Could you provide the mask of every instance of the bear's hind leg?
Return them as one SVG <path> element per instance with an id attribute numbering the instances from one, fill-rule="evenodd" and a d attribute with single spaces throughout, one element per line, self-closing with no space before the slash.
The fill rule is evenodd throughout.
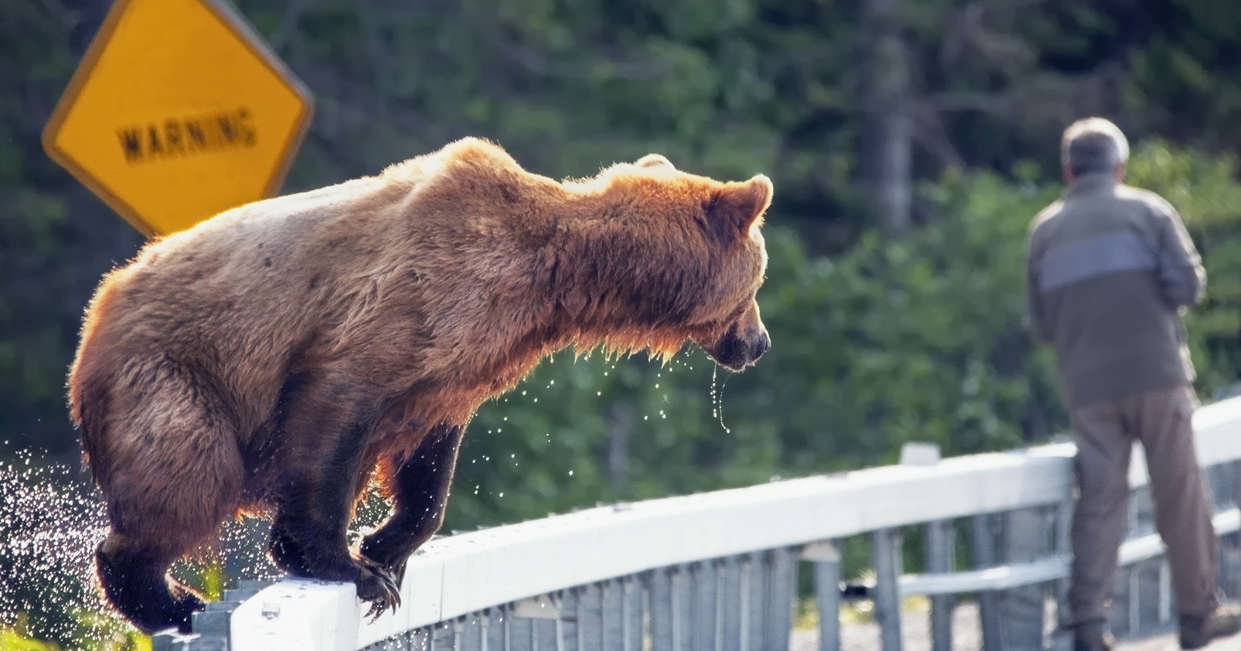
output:
<path id="1" fill-rule="evenodd" d="M 347 543 L 346 532 L 362 476 L 370 470 L 365 452 L 377 411 L 355 387 L 358 383 L 342 378 L 319 376 L 292 383 L 297 388 L 284 396 L 287 415 L 283 424 L 283 464 L 274 497 L 276 512 L 272 525 L 269 546 L 270 557 L 280 567 L 297 576 L 330 581 L 350 581 L 356 584 L 358 598 L 372 603 L 371 614 L 377 614 L 390 607 L 395 609 L 399 603 L 399 591 L 389 572 L 375 563 L 353 557 Z"/>
<path id="2" fill-rule="evenodd" d="M 148 377 L 153 387 L 144 392 L 117 387 L 110 402 L 114 416 L 107 421 L 116 429 L 100 433 L 107 454 L 92 462 L 108 479 L 99 483 L 106 499 L 111 531 L 96 552 L 98 578 L 110 603 L 140 629 L 150 632 L 175 626 L 188 633 L 192 612 L 203 607 L 203 601 L 185 586 L 167 576 L 167 567 L 213 535 L 219 524 L 238 510 L 245 472 L 233 424 L 211 385 L 180 366 L 165 360 L 151 365 Z"/>
<path id="3" fill-rule="evenodd" d="M 328 505 L 338 501 L 332 497 L 351 496 L 351 491 L 341 488 L 341 495 L 326 495 L 324 489 L 329 487 L 307 485 L 308 490 L 290 491 L 301 494 L 314 494 L 324 499 L 311 506 L 309 501 L 293 500 L 286 501 L 279 506 L 272 524 L 269 543 L 269 554 L 277 566 L 294 575 L 328 581 L 355 582 L 358 598 L 372 603 L 369 615 L 377 615 L 389 608 L 395 609 L 400 604 L 399 587 L 388 569 L 365 558 L 355 558 L 350 554 L 344 533 L 350 517 L 349 508 L 329 509 Z"/>
<path id="4" fill-rule="evenodd" d="M 190 632 L 192 613 L 204 607 L 204 602 L 194 592 L 167 575 L 167 569 L 177 556 L 147 548 L 132 540 L 113 532 L 96 549 L 96 564 L 99 581 L 110 603 L 139 629 L 148 634 L 175 626 L 182 632 Z"/>

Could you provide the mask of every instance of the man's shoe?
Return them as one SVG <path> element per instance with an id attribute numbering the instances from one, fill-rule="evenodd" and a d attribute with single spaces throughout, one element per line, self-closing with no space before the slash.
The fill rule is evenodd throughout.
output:
<path id="1" fill-rule="evenodd" d="M 1219 604 L 1210 614 L 1202 616 L 1181 615 L 1179 619 L 1180 645 L 1182 649 L 1196 649 L 1206 646 L 1212 639 L 1228 636 L 1241 631 L 1241 605 L 1234 602 Z"/>
<path id="2" fill-rule="evenodd" d="M 1102 622 L 1092 621 L 1072 627 L 1074 638 L 1073 651 L 1111 651 L 1113 647 L 1113 638 L 1106 630 L 1106 624 Z"/>

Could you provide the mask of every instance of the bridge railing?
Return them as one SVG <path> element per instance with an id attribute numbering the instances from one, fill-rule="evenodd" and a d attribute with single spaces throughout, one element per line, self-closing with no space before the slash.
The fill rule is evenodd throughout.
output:
<path id="1" fill-rule="evenodd" d="M 432 540 L 410 559 L 402 587 L 402 608 L 370 622 L 350 585 L 286 579 L 264 588 L 235 590 L 195 621 L 201 636 L 157 636 L 154 648 L 218 648 L 225 637 L 231 650 L 402 648 L 470 650 L 714 649 L 744 651 L 788 649 L 801 571 L 812 575 L 821 650 L 839 649 L 841 598 L 872 599 L 883 650 L 901 649 L 902 598 L 913 595 L 931 596 L 930 635 L 933 649 L 950 649 L 955 595 L 977 595 L 983 646 L 988 649 L 1046 648 L 1055 617 L 1046 615 L 1046 603 L 1063 595 L 1068 566 L 1068 521 L 1073 500 L 1072 444 L 1060 443 L 1010 452 L 973 455 L 768 483 L 751 487 L 601 507 Z M 1125 635 L 1170 625 L 1173 609 L 1161 542 L 1153 531 L 1144 458 L 1137 449 L 1130 475 L 1134 496 L 1129 537 L 1122 550 L 1123 572 L 1114 606 L 1113 629 Z M 1215 518 L 1229 581 L 1238 576 L 1241 479 L 1241 398 L 1202 407 L 1194 416 L 1197 452 L 1219 509 Z M 838 542 L 858 535 L 869 539 L 875 578 L 841 587 Z M 902 536 L 921 530 L 929 573 L 909 575 L 902 573 Z M 956 570 L 957 538 L 969 539 L 974 567 Z"/>

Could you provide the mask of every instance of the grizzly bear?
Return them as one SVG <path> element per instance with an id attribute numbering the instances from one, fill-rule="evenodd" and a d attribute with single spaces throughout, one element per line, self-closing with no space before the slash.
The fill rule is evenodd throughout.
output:
<path id="1" fill-rule="evenodd" d="M 720 364 L 737 371 L 756 361 L 771 345 L 754 297 L 764 278 L 766 254 L 759 228 L 774 191 L 765 175 L 730 184 L 682 172 L 658 154 L 607 168 L 594 178 L 561 182 L 527 172 L 497 145 L 469 138 L 387 168 L 376 176 L 242 206 L 146 246 L 132 262 L 107 274 L 89 305 L 69 382 L 71 417 L 82 432 L 84 456 L 105 499 L 111 531 L 96 550 L 97 576 L 110 603 L 142 631 L 189 627 L 192 612 L 204 606 L 198 595 L 166 575 L 170 564 L 210 538 L 224 520 L 244 512 L 271 514 L 269 554 L 278 566 L 296 576 L 352 583 L 374 615 L 397 606 L 406 559 L 441 526 L 462 433 L 479 404 L 513 387 L 542 357 L 566 347 L 671 356 L 689 339 Z M 376 468 L 383 492 L 393 500 L 393 515 L 350 551 L 345 534 L 355 503 Z"/>

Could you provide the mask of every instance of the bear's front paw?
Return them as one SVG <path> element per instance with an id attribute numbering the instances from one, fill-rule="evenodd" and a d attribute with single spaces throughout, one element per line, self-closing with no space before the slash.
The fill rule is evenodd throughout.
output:
<path id="1" fill-rule="evenodd" d="M 363 564 L 369 563 L 387 570 L 398 586 L 402 584 L 410 554 L 404 550 L 394 549 L 390 541 L 372 534 L 363 539 L 357 550 L 357 555 Z"/>
<path id="2" fill-rule="evenodd" d="M 373 621 L 390 608 L 394 613 L 401 603 L 399 585 L 387 569 L 371 560 L 364 557 L 359 559 L 359 573 L 356 583 L 356 590 L 358 598 L 371 604 L 366 614 Z"/>
<path id="3" fill-rule="evenodd" d="M 402 557 L 400 560 L 393 563 L 386 564 L 385 567 L 398 586 L 403 585 L 404 576 L 406 571 L 408 557 Z"/>

